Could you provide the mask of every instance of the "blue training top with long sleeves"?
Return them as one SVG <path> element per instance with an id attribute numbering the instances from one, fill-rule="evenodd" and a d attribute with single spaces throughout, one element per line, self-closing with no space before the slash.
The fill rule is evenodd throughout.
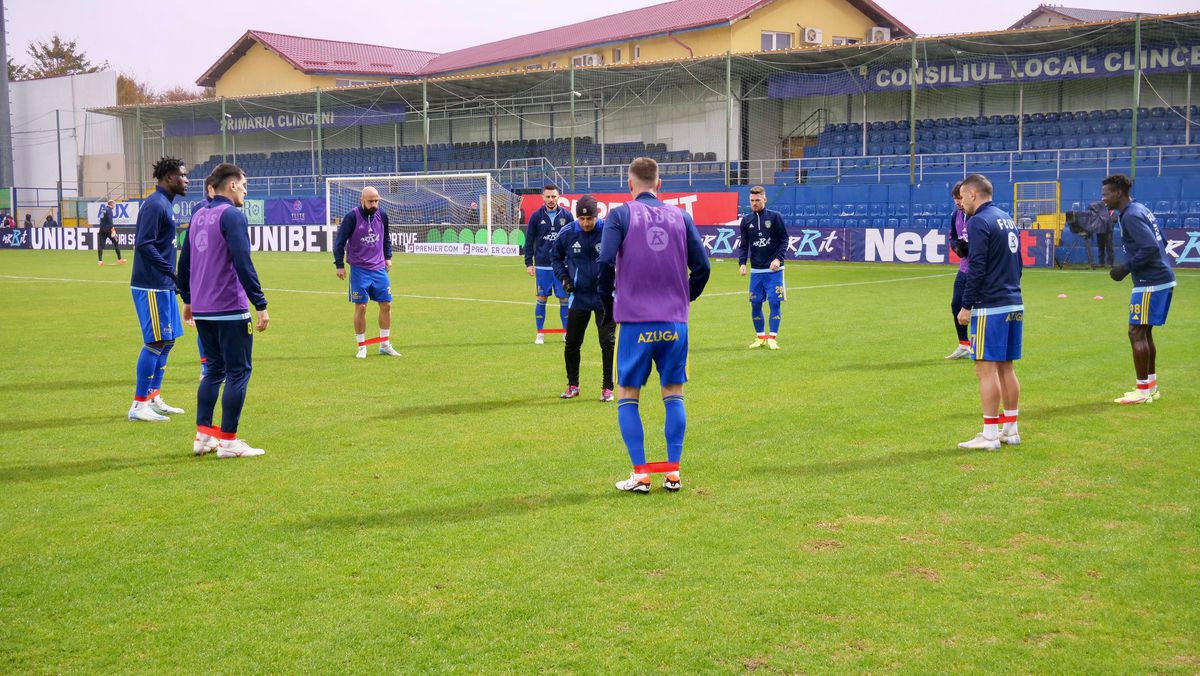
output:
<path id="1" fill-rule="evenodd" d="M 576 220 L 559 231 L 551 253 L 552 264 L 556 278 L 566 278 L 570 279 L 574 289 L 570 296 L 569 308 L 573 310 L 588 310 L 599 309 L 603 307 L 602 297 L 599 291 L 599 259 L 604 223 L 604 219 L 597 219 L 595 227 L 589 232 L 584 231 Z"/>
<path id="2" fill-rule="evenodd" d="M 553 213 L 542 206 L 531 215 L 526 227 L 524 253 L 525 266 L 552 267 L 551 250 L 558 233 L 562 228 L 575 220 L 567 209 L 560 205 Z"/>
<path id="3" fill-rule="evenodd" d="M 1012 217 L 989 201 L 980 206 L 967 222 L 967 236 L 969 248 L 967 277 L 961 307 L 972 309 L 1000 307 L 1023 304 L 1020 285 L 1023 265 L 1020 249 L 1020 233 Z"/>
<path id="4" fill-rule="evenodd" d="M 132 266 L 131 287 L 155 290 L 175 290 L 176 242 L 176 223 L 172 210 L 172 197 L 161 187 L 157 187 L 154 193 L 147 198 L 140 207 L 136 223 L 135 257 Z"/>
<path id="5" fill-rule="evenodd" d="M 785 223 L 781 213 L 768 209 L 758 212 L 752 212 L 741 219 L 740 227 L 741 233 L 741 249 L 739 255 L 739 265 L 745 265 L 749 259 L 751 269 L 769 269 L 773 260 L 779 259 L 781 265 L 786 262 L 787 249 L 789 241 Z"/>
<path id="6" fill-rule="evenodd" d="M 1176 280 L 1166 248 L 1166 244 L 1153 213 L 1142 203 L 1131 201 L 1119 214 L 1122 242 L 1127 258 L 1126 264 L 1130 271 L 1135 286 L 1155 286 L 1172 282 Z"/>

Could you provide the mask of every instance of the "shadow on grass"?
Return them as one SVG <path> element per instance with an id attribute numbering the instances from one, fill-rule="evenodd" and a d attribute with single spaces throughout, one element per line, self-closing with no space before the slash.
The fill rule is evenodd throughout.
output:
<path id="1" fill-rule="evenodd" d="M 295 524 L 302 529 L 386 528 L 413 527 L 438 524 L 479 521 L 499 517 L 527 514 L 577 505 L 607 497 L 607 493 L 595 491 L 588 493 L 508 496 L 464 504 L 420 507 L 387 511 L 328 515 L 319 515 Z"/>
<path id="2" fill-rule="evenodd" d="M 844 364 L 830 367 L 829 371 L 867 371 L 871 372 L 886 371 L 895 371 L 926 367 L 931 368 L 940 363 L 944 364 L 948 362 L 926 358 L 921 360 L 892 362 L 869 362 Z"/>
<path id="3" fill-rule="evenodd" d="M 480 400 L 457 402 L 421 404 L 402 406 L 374 416 L 376 419 L 393 420 L 404 417 L 457 414 L 485 413 L 497 410 L 512 410 L 548 406 L 556 397 L 551 395 L 532 398 L 501 400 Z"/>
<path id="4" fill-rule="evenodd" d="M 1053 417 L 1067 417 L 1085 415 L 1095 415 L 1114 412 L 1125 407 L 1114 403 L 1109 399 L 1101 399 L 1097 400 L 1088 400 L 1049 406 L 1024 406 L 1020 409 L 1021 421 L 1043 419 L 1049 419 Z"/>
<path id="5" fill-rule="evenodd" d="M 393 343 L 397 350 L 403 352 L 404 348 L 413 349 L 423 349 L 427 348 L 444 349 L 450 347 L 457 349 L 504 347 L 519 347 L 527 345 L 533 346 L 533 341 L 525 339 L 496 342 L 478 342 L 467 340 L 455 342 L 451 345 L 445 342 L 429 343 L 411 343 L 397 342 Z M 552 342 L 549 335 L 546 341 L 549 346 Z"/>
<path id="6" fill-rule="evenodd" d="M 902 451 L 880 456 L 868 456 L 860 458 L 793 465 L 776 465 L 752 467 L 747 469 L 747 473 L 777 476 L 781 474 L 805 477 L 841 475 L 867 470 L 901 467 L 936 460 L 983 453 L 982 451 L 963 449 L 952 446 L 948 448 L 940 448 L 915 451 Z"/>
<path id="7" fill-rule="evenodd" d="M 129 378 L 120 380 L 76 380 L 50 381 L 38 380 L 34 382 L 13 382 L 0 384 L 0 392 L 15 392 L 35 390 L 40 391 L 66 391 L 89 390 L 129 386 Z"/>
<path id="8" fill-rule="evenodd" d="M 69 427 L 106 427 L 110 425 L 128 425 L 124 412 L 118 409 L 113 413 L 99 415 L 50 418 L 42 417 L 36 417 L 25 419 L 0 421 L 0 428 L 7 432 L 33 431 L 54 429 L 59 430 Z"/>
<path id="9" fill-rule="evenodd" d="M 77 477 L 105 472 L 153 466 L 177 464 L 188 461 L 192 456 L 182 453 L 171 453 L 138 457 L 132 456 L 61 462 L 14 465 L 0 467 L 0 484 L 7 483 L 32 482 L 71 477 Z"/>

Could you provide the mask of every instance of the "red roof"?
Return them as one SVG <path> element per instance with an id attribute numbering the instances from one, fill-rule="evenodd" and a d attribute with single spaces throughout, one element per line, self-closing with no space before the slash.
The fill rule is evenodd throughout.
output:
<path id="1" fill-rule="evenodd" d="M 216 80 L 257 42 L 278 55 L 298 70 L 308 73 L 344 74 L 386 76 L 415 76 L 437 54 L 391 47 L 286 35 L 250 29 L 196 82 L 201 86 L 215 86 Z"/>
<path id="2" fill-rule="evenodd" d="M 397 77 L 427 77 L 530 58 L 549 53 L 560 52 L 713 26 L 730 24 L 769 4 L 773 0 L 674 0 L 664 3 L 440 54 L 348 42 L 300 37 L 252 30 L 243 35 L 196 83 L 201 86 L 210 86 L 257 42 L 274 52 L 298 70 L 309 73 Z M 892 37 L 912 35 L 912 31 L 882 9 L 872 0 L 846 0 L 854 7 L 881 25 L 892 25 L 896 31 Z"/>
<path id="3" fill-rule="evenodd" d="M 439 55 L 428 64 L 425 75 L 440 74 L 506 62 L 548 53 L 572 50 L 594 45 L 627 41 L 636 38 L 729 23 L 772 0 L 674 0 L 669 2 L 484 44 Z"/>

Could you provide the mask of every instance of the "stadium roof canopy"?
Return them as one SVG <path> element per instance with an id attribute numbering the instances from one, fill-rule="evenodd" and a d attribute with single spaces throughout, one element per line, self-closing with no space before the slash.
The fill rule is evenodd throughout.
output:
<path id="1" fill-rule="evenodd" d="M 1008 28 L 1017 29 L 1031 27 L 1031 22 L 1036 18 L 1046 15 L 1056 19 L 1058 23 L 1088 23 L 1132 18 L 1140 14 L 1144 17 L 1151 17 L 1156 15 L 1143 12 L 1137 12 L 1102 10 L 1083 8 L 1072 8 L 1047 4 L 1041 4 L 1018 21 Z"/>
<path id="2" fill-rule="evenodd" d="M 461 111 L 490 111 L 496 106 L 560 105 L 571 99 L 567 69 L 562 69 L 467 76 L 432 77 L 320 91 L 324 106 L 367 107 L 401 102 L 418 117 L 426 100 L 434 119 Z M 1135 19 L 1124 19 L 1115 21 L 915 38 L 921 61 L 953 60 L 967 56 L 1016 56 L 1094 48 L 1098 39 L 1132 45 Z M 914 38 L 843 46 L 821 46 L 732 56 L 728 65 L 732 77 L 757 81 L 764 78 L 764 72 L 805 72 L 822 73 L 887 62 L 906 68 Z M 578 68 L 574 69 L 575 89 L 586 97 L 611 97 L 620 88 L 649 99 L 658 74 L 684 73 L 701 83 L 725 83 L 727 62 L 725 56 Z M 131 121 L 136 117 L 151 128 L 167 120 L 219 119 L 223 112 L 240 113 L 255 109 L 274 111 L 313 111 L 318 98 L 314 89 L 298 92 L 182 102 L 116 106 L 92 110 Z M 1162 16 L 1142 20 L 1142 38 L 1145 44 L 1175 44 L 1181 31 L 1200 32 L 1200 12 Z"/>
<path id="3" fill-rule="evenodd" d="M 428 77 L 534 57 L 546 53 L 550 45 L 557 52 L 660 36 L 734 23 L 774 0 L 673 0 L 668 2 L 440 54 L 378 46 L 286 35 L 254 30 L 248 31 L 197 80 L 199 86 L 215 86 L 217 80 L 257 42 L 305 74 L 373 75 L 399 78 Z M 910 36 L 914 32 L 870 0 L 848 0 L 849 4 L 880 25 L 894 27 L 896 37 Z"/>

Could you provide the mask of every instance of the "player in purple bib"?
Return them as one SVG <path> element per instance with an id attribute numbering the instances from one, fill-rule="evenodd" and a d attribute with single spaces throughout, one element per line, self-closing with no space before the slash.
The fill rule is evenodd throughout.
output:
<path id="1" fill-rule="evenodd" d="M 401 356 L 390 344 L 391 314 L 391 296 L 389 274 L 392 264 L 392 251 L 388 229 L 389 222 L 386 213 L 380 209 L 380 195 L 374 187 L 365 187 L 361 193 L 360 205 L 344 217 L 335 237 L 334 254 L 336 273 L 339 279 L 346 279 L 344 260 L 350 264 L 349 287 L 349 299 L 354 305 L 354 327 L 358 348 L 355 358 L 366 359 L 368 342 L 380 342 L 379 354 L 390 356 Z M 366 339 L 366 309 L 368 301 L 376 301 L 379 307 L 378 325 L 380 330 L 380 338 L 370 341 Z"/>
<path id="2" fill-rule="evenodd" d="M 232 164 L 219 164 L 212 173 L 215 198 L 193 215 L 178 266 L 178 287 L 184 303 L 183 314 L 184 321 L 194 321 L 207 361 L 206 370 L 197 392 L 196 434 L 192 451 L 199 456 L 215 449 L 221 458 L 263 455 L 264 451 L 250 446 L 238 437 L 238 429 L 252 367 L 253 330 L 264 331 L 269 323 L 267 304 L 251 259 L 247 217 L 240 210 L 246 195 L 246 177 L 240 168 Z M 223 413 L 220 426 L 213 426 L 214 409 L 219 396 Z M 258 319 L 253 322 L 249 305 L 254 307 Z"/>
<path id="3" fill-rule="evenodd" d="M 955 208 L 950 217 L 949 247 L 960 259 L 958 269 L 953 285 L 951 308 L 953 320 L 958 340 L 958 347 L 944 358 L 948 360 L 961 359 L 969 359 L 971 355 L 971 345 L 968 335 L 967 326 L 958 322 L 957 316 L 962 307 L 962 298 L 965 288 L 968 270 L 968 259 L 969 247 L 967 231 L 967 218 L 963 210 L 961 200 L 961 181 L 954 185 L 952 192 Z"/>
<path id="4" fill-rule="evenodd" d="M 676 492 L 681 486 L 679 470 L 686 425 L 683 391 L 687 376 L 688 322 L 691 301 L 700 296 L 708 280 L 711 268 L 697 230 L 687 213 L 658 199 L 656 193 L 661 187 L 657 163 L 651 158 L 637 158 L 630 164 L 628 184 L 634 200 L 610 210 L 602 237 L 600 258 L 600 287 L 602 298 L 611 299 L 618 332 L 616 352 L 617 368 L 618 423 L 634 468 L 629 479 L 616 483 L 617 490 L 649 493 L 651 473 L 664 472 L 663 488 Z M 667 462 L 647 463 L 644 445 L 644 430 L 639 410 L 640 390 L 648 380 L 652 364 L 658 370 L 664 406 Z"/>

